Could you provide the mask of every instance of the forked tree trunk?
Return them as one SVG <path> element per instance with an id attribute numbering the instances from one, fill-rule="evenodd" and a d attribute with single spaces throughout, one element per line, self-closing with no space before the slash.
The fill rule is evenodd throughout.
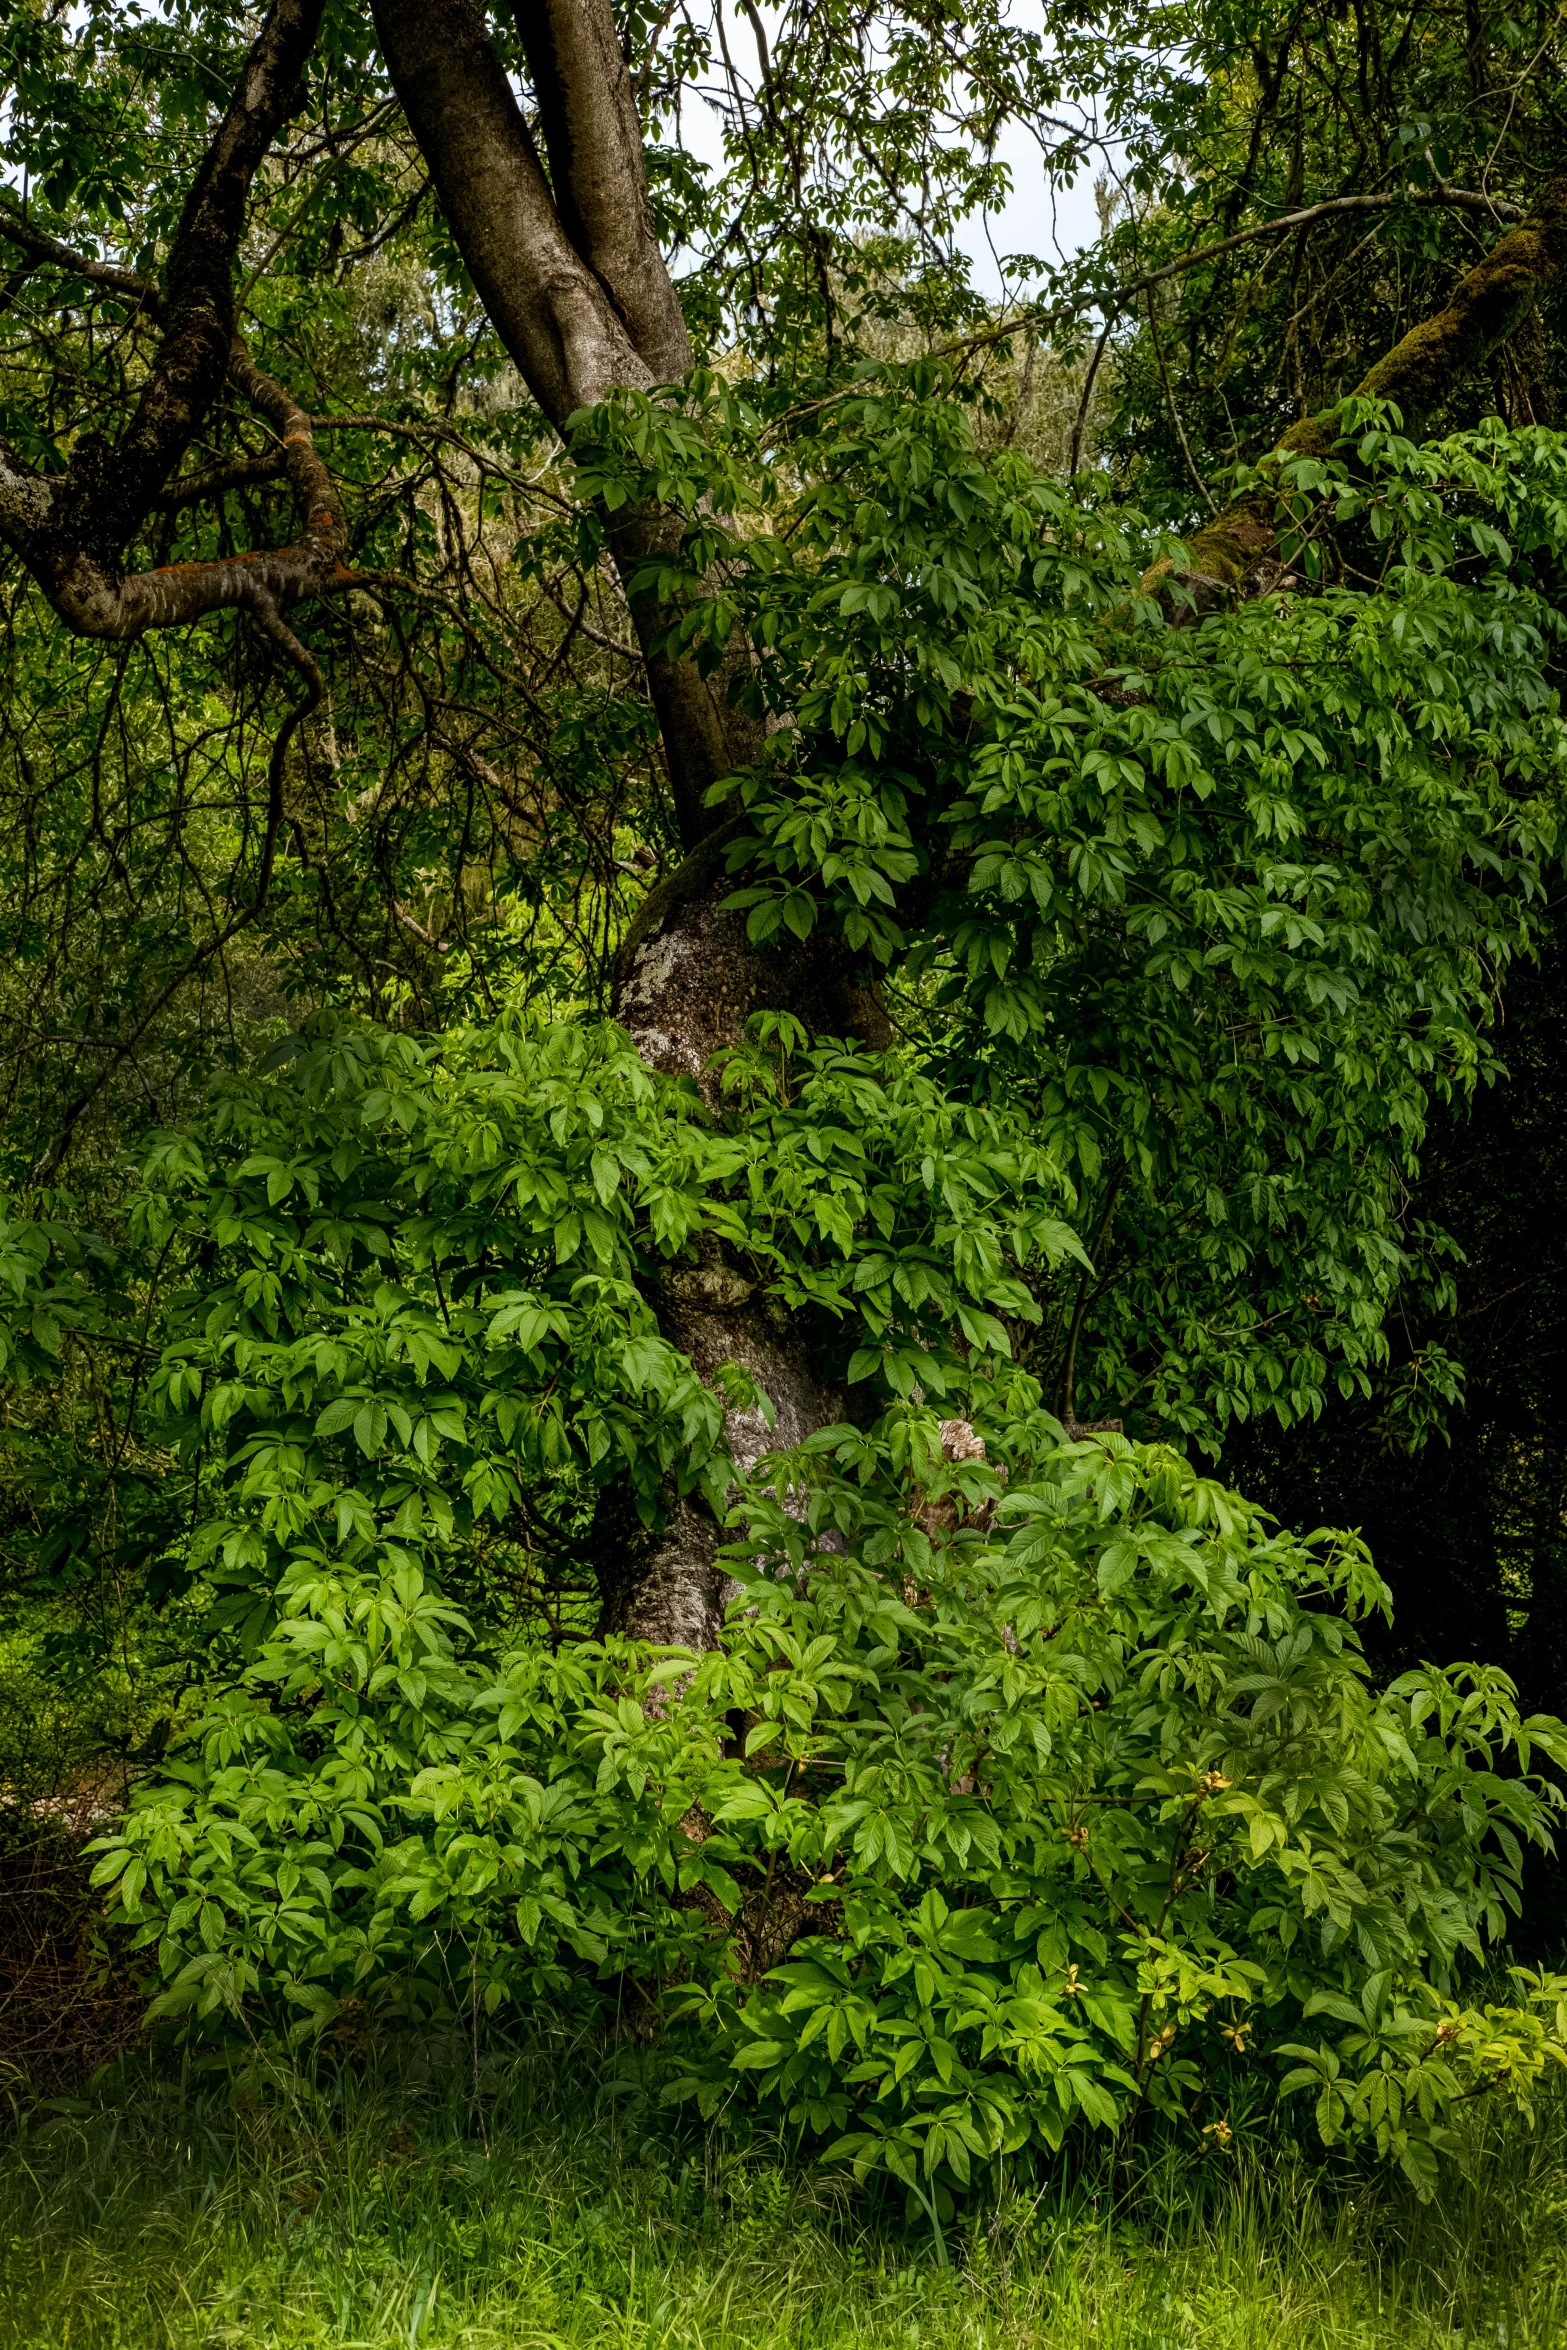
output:
<path id="1" fill-rule="evenodd" d="M 676 377 L 690 357 L 677 298 L 651 229 L 634 97 L 615 39 L 611 0 L 518 0 L 517 12 L 547 152 L 540 158 L 495 53 L 479 0 L 374 0 L 382 51 L 462 252 L 502 339 L 545 414 L 563 429 L 572 413 L 622 388 L 641 388 Z M 688 862 L 648 904 L 624 956 L 617 1010 L 649 1064 L 703 1083 L 711 1054 L 738 1041 L 753 1010 L 786 1007 L 811 1031 L 885 1041 L 885 1022 L 875 1002 L 821 940 L 760 951 L 747 944 L 742 917 L 720 908 L 727 889 L 706 796 L 714 782 L 755 758 L 756 732 L 727 702 L 723 681 L 653 653 L 650 642 L 667 615 L 633 605 Z M 772 1430 L 756 1412 L 730 1413 L 725 1433 L 740 1470 L 772 1445 L 790 1445 L 841 1413 L 800 1326 L 753 1294 L 739 1270 L 717 1258 L 668 1282 L 658 1302 L 662 1329 L 707 1378 L 726 1360 L 748 1367 L 775 1408 Z M 1562 205 L 1554 190 L 1537 218 L 1514 230 L 1457 288 L 1445 312 L 1400 344 L 1363 387 L 1433 410 L 1457 375 L 1517 325 L 1560 260 Z M 697 1503 L 677 1502 L 658 1537 L 611 1504 L 600 1521 L 599 1564 L 606 1627 L 699 1648 L 715 1639 L 724 1600 L 714 1562 L 717 1529 Z M 1197 593 L 1263 593 L 1274 581 L 1271 513 L 1245 507 L 1223 516 L 1193 549 Z M 615 520 L 610 546 L 628 582 L 648 549 L 679 530 L 676 518 L 652 508 Z M 1314 449 L 1323 429 L 1308 420 L 1288 442 Z"/>

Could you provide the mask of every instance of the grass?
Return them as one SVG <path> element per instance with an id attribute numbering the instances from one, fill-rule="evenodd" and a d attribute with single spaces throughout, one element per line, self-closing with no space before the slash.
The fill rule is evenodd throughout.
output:
<path id="1" fill-rule="evenodd" d="M 1486 2115 L 1475 2120 L 1472 2171 L 1424 2208 L 1391 2181 L 1328 2177 L 1287 2144 L 1155 2165 L 1131 2202 L 1086 2178 L 1009 2192 L 949 2239 L 951 2266 L 937 2266 L 931 2237 L 853 2203 L 772 2148 L 696 2134 L 567 2050 L 493 2060 L 476 2116 L 458 2051 L 440 2049 L 377 2078 L 126 2076 L 88 2099 L 24 2116 L 0 2152 L 0 2350 L 575 2350 L 1107 2350 L 1461 2350 L 1567 2346 L 1567 2098 L 1556 2098 L 1533 2134 Z"/>

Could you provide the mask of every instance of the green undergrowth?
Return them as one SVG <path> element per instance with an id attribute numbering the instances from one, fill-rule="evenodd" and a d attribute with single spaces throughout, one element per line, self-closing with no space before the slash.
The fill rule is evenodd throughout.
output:
<path id="1" fill-rule="evenodd" d="M 681 2131 L 638 2086 L 567 2049 L 487 2059 L 476 2084 L 461 2047 L 427 2043 L 418 2061 L 360 2076 L 126 2074 L 81 2099 L 20 2115 L 0 2154 L 0 2350 L 458 2350 L 932 2350 L 1100 2350 L 1395 2350 L 1567 2344 L 1567 2096 L 1553 2095 L 1533 2132 L 1477 2106 L 1470 2119 L 1470 2166 L 1423 2207 L 1401 2186 L 1323 2167 L 1278 2139 L 1147 2164 L 1135 2189 L 1113 2170 L 1002 2186 L 941 2243 L 793 2166 L 783 2146 Z"/>

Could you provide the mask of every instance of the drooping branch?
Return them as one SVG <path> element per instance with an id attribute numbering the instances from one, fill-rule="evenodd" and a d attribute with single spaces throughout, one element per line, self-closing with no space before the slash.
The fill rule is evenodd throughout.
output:
<path id="1" fill-rule="evenodd" d="M 1567 257 L 1567 180 L 1550 182 L 1535 210 L 1460 278 L 1441 311 L 1412 328 L 1357 384 L 1354 395 L 1397 404 L 1407 430 L 1416 433 L 1441 409 L 1463 376 L 1481 364 L 1517 331 Z M 1191 564 L 1177 575 L 1168 561 L 1155 566 L 1144 583 L 1151 593 L 1161 591 L 1176 577 L 1191 599 L 1184 609 L 1201 614 L 1225 597 L 1267 593 L 1279 576 L 1275 497 L 1268 488 L 1256 488 L 1237 497 L 1189 540 Z M 1277 455 L 1331 458 L 1341 446 L 1341 427 L 1332 412 L 1301 419 L 1280 437 Z"/>
<path id="2" fill-rule="evenodd" d="M 319 27 L 324 0 L 274 0 L 187 196 L 161 288 L 43 237 L 8 207 L 0 209 L 0 233 L 30 256 L 137 301 L 162 328 L 159 343 L 129 426 L 112 447 L 96 435 L 84 438 L 62 477 L 45 478 L 0 446 L 0 528 L 67 625 L 82 636 L 121 641 L 227 608 L 248 607 L 304 676 L 312 699 L 320 690 L 319 675 L 282 616 L 291 604 L 347 584 L 346 531 L 341 503 L 314 446 L 308 418 L 283 389 L 262 373 L 235 332 L 233 277 L 254 178 L 281 127 L 298 105 L 301 73 Z M 290 547 L 125 573 L 122 559 L 134 534 L 165 501 L 169 480 L 228 378 L 280 434 L 279 460 L 299 504 L 304 531 Z"/>

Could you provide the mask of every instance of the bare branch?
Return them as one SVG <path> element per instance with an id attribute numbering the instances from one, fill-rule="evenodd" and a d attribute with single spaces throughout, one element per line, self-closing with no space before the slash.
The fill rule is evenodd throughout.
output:
<path id="1" fill-rule="evenodd" d="M 284 472 L 284 456 L 279 448 L 241 455 L 180 477 L 161 493 L 156 503 L 160 511 L 175 512 L 206 501 L 219 499 L 236 489 L 278 478 Z"/>

